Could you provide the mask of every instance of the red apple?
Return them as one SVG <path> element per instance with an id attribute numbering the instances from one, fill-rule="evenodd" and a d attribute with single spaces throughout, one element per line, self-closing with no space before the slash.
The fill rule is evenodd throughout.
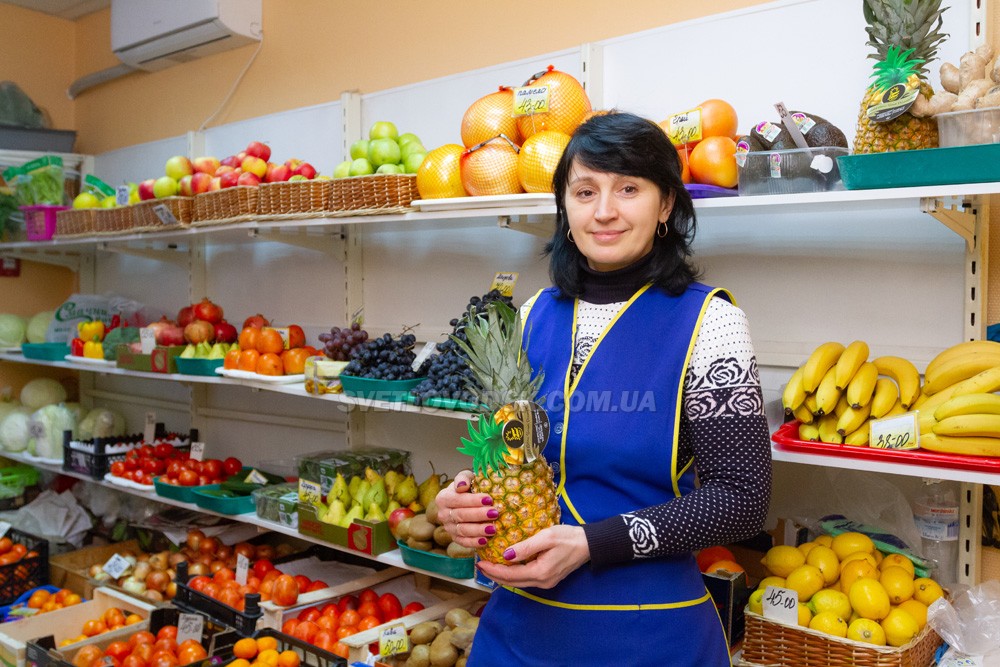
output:
<path id="1" fill-rule="evenodd" d="M 396 529 L 398 525 L 402 520 L 415 516 L 415 513 L 410 508 L 402 507 L 392 511 L 388 517 L 389 527 L 390 533 L 396 538 Z"/>
<path id="2" fill-rule="evenodd" d="M 220 160 L 212 156 L 203 156 L 195 158 L 192 162 L 195 173 L 202 172 L 210 175 L 214 174 L 221 164 Z"/>
<path id="3" fill-rule="evenodd" d="M 155 199 L 153 188 L 156 179 L 147 179 L 140 182 L 138 188 L 139 198 L 143 201 Z"/>
<path id="4" fill-rule="evenodd" d="M 211 178 L 211 182 L 209 187 L 209 191 L 215 191 L 221 189 L 221 180 L 219 176 L 215 176 Z"/>
<path id="5" fill-rule="evenodd" d="M 230 155 L 220 161 L 221 165 L 229 166 L 234 168 L 239 167 L 242 160 L 242 158 L 236 155 Z"/>
<path id="6" fill-rule="evenodd" d="M 270 147 L 263 143 L 258 141 L 253 141 L 248 144 L 245 152 L 248 155 L 260 158 L 265 161 L 268 161 L 271 155 L 271 151 Z"/>
<path id="7" fill-rule="evenodd" d="M 193 196 L 192 182 L 193 176 L 191 173 L 182 177 L 178 182 L 178 195 L 188 197 Z"/>
<path id="8" fill-rule="evenodd" d="M 306 162 L 302 162 L 291 172 L 295 175 L 300 175 L 304 176 L 308 179 L 313 179 L 316 175 L 316 169 L 310 164 Z"/>
<path id="9" fill-rule="evenodd" d="M 237 170 L 238 167 L 234 167 L 229 165 L 220 165 L 216 170 L 213 175 L 216 176 L 220 176 L 224 173 Z"/>
<path id="10" fill-rule="evenodd" d="M 254 173 L 250 172 L 243 172 L 238 176 L 237 184 L 241 186 L 259 186 L 261 182 L 260 177 Z"/>
<path id="11" fill-rule="evenodd" d="M 247 155 L 246 151 L 242 151 L 238 153 L 237 152 L 236 156 L 240 163 L 246 158 L 248 154 Z"/>
<path id="12" fill-rule="evenodd" d="M 278 182 L 287 181 L 293 173 L 287 165 L 273 165 L 269 167 L 265 180 L 268 182 Z"/>
<path id="13" fill-rule="evenodd" d="M 234 170 L 223 173 L 219 176 L 220 182 L 220 188 L 227 188 L 236 186 L 241 173 L 241 172 Z"/>
<path id="14" fill-rule="evenodd" d="M 186 156 L 180 155 L 169 158 L 165 164 L 164 170 L 164 174 L 178 181 L 184 177 L 193 173 L 194 169 L 190 160 Z"/>
<path id="15" fill-rule="evenodd" d="M 263 178 L 267 170 L 267 164 L 263 159 L 253 156 L 248 156 L 241 162 L 241 169 L 245 172 L 249 172 L 254 174 L 259 178 Z"/>
<path id="16" fill-rule="evenodd" d="M 210 190 L 213 177 L 211 174 L 203 172 L 197 172 L 192 175 L 190 185 L 191 192 L 194 194 L 200 194 Z"/>
<path id="17" fill-rule="evenodd" d="M 297 158 L 291 158 L 287 160 L 283 163 L 293 171 L 300 165 L 303 161 Z"/>

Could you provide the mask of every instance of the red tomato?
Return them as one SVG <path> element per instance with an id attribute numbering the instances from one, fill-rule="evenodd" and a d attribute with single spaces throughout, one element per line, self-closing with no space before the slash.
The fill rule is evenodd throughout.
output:
<path id="1" fill-rule="evenodd" d="M 296 580 L 291 575 L 283 574 L 274 580 L 274 586 L 271 599 L 276 604 L 280 606 L 291 606 L 297 601 L 299 593 L 299 586 Z"/>
<path id="2" fill-rule="evenodd" d="M 105 654 L 114 658 L 120 662 L 131 653 L 132 647 L 127 642 L 118 640 L 120 641 L 112 641 L 105 649 Z"/>
<path id="3" fill-rule="evenodd" d="M 311 592 L 316 590 L 320 590 L 330 587 L 327 583 L 321 580 L 313 580 L 309 585 L 304 592 Z"/>
<path id="4" fill-rule="evenodd" d="M 216 480 L 204 474 L 199 474 L 197 484 L 199 486 L 203 486 L 214 483 Z"/>
<path id="5" fill-rule="evenodd" d="M 182 486 L 196 486 L 198 483 L 198 475 L 195 471 L 188 469 L 184 469 L 178 476 L 178 483 Z"/>
<path id="6" fill-rule="evenodd" d="M 362 618 L 358 625 L 358 630 L 361 631 L 367 630 L 382 624 L 381 620 L 378 616 L 372 615 L 367 615 Z"/>
<path id="7" fill-rule="evenodd" d="M 321 615 L 325 616 L 331 614 L 339 616 L 340 611 L 336 603 L 327 603 L 322 607 L 321 611 Z"/>
<path id="8" fill-rule="evenodd" d="M 138 457 L 127 457 L 124 461 L 124 466 L 126 471 L 131 471 L 139 469 L 139 461 Z M 133 452 L 129 452 L 130 455 Z"/>
<path id="9" fill-rule="evenodd" d="M 154 446 L 154 457 L 161 459 L 166 459 L 171 457 L 174 451 L 174 447 L 167 443 L 161 443 Z"/>
<path id="10" fill-rule="evenodd" d="M 320 629 L 318 625 L 311 621 L 300 621 L 293 633 L 292 636 L 298 639 L 311 643 Z"/>
<path id="11" fill-rule="evenodd" d="M 241 461 L 235 457 L 228 457 L 223 462 L 223 470 L 227 476 L 235 475 L 241 471 L 243 466 Z"/>
<path id="12" fill-rule="evenodd" d="M 310 621 L 314 622 L 320 617 L 320 610 L 315 607 L 307 607 L 300 611 L 296 618 L 301 621 Z"/>
<path id="13" fill-rule="evenodd" d="M 346 610 L 351 609 L 357 609 L 358 605 L 358 598 L 353 595 L 349 594 L 341 597 L 337 603 L 338 610 L 342 613 Z"/>
<path id="14" fill-rule="evenodd" d="M 128 641 L 131 646 L 135 647 L 136 645 L 145 643 L 151 645 L 155 643 L 156 639 L 155 635 L 148 631 L 137 631 L 130 636 Z"/>
<path id="15" fill-rule="evenodd" d="M 274 565 L 270 560 L 261 558 L 257 560 L 252 567 L 254 575 L 261 579 L 270 571 L 274 569 Z"/>
<path id="16" fill-rule="evenodd" d="M 178 631 L 177 625 L 164 625 L 156 634 L 157 639 L 161 639 L 168 638 L 176 640 Z"/>
<path id="17" fill-rule="evenodd" d="M 211 580 L 209 577 L 202 575 L 193 578 L 189 581 L 188 586 L 193 590 L 200 592 L 204 590 L 205 585 L 209 583 Z"/>
<path id="18" fill-rule="evenodd" d="M 298 586 L 299 591 L 303 591 L 307 589 L 312 582 L 312 580 L 306 576 L 301 574 L 294 577 Z"/>
<path id="19" fill-rule="evenodd" d="M 288 635 L 294 635 L 295 630 L 299 623 L 299 620 L 294 618 L 288 618 L 283 624 L 281 630 L 284 633 Z"/>
<path id="20" fill-rule="evenodd" d="M 369 600 L 361 603 L 358 608 L 357 611 L 362 618 L 370 616 L 380 616 L 380 611 L 377 605 L 377 602 Z"/>
<path id="21" fill-rule="evenodd" d="M 366 588 L 358 594 L 358 599 L 359 603 L 372 602 L 376 602 L 380 596 L 371 588 Z"/>
<path id="22" fill-rule="evenodd" d="M 199 644 L 185 647 L 179 650 L 177 654 L 178 663 L 181 665 L 189 665 L 207 658 L 207 651 Z"/>
<path id="23" fill-rule="evenodd" d="M 202 474 L 214 480 L 222 480 L 223 465 L 223 461 L 216 459 L 205 459 L 202 463 Z"/>
<path id="24" fill-rule="evenodd" d="M 126 470 L 124 461 L 116 461 L 110 465 L 110 471 L 113 476 L 121 477 Z"/>
<path id="25" fill-rule="evenodd" d="M 414 601 L 406 605 L 402 610 L 402 615 L 404 616 L 420 611 L 424 609 L 424 605 L 419 602 Z"/>
<path id="26" fill-rule="evenodd" d="M 377 604 L 381 612 L 382 618 L 388 621 L 402 616 L 402 606 L 397 596 L 388 592 L 381 595 L 378 599 Z"/>
<path id="27" fill-rule="evenodd" d="M 137 483 L 149 486 L 153 484 L 153 475 L 149 473 L 143 473 L 134 479 Z"/>
<path id="28" fill-rule="evenodd" d="M 121 667 L 147 667 L 148 663 L 142 656 L 137 653 L 131 653 L 121 660 Z"/>

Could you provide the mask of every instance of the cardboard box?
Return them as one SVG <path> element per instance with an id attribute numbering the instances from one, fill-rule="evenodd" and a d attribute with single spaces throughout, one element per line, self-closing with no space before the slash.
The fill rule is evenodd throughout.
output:
<path id="1" fill-rule="evenodd" d="M 26 663 L 26 643 L 39 637 L 52 634 L 57 644 L 64 640 L 78 636 L 87 620 L 97 619 L 112 607 L 120 608 L 125 614 L 136 613 L 145 619 L 141 622 L 121 629 L 108 634 L 119 638 L 123 632 L 127 635 L 139 630 L 147 629 L 149 624 L 148 618 L 154 607 L 135 598 L 107 588 L 96 588 L 91 601 L 0 625 L 0 659 L 6 667 L 24 667 Z M 93 637 L 86 641 L 68 645 L 67 650 L 74 650 L 99 637 Z"/>
<path id="2" fill-rule="evenodd" d="M 316 509 L 312 504 L 300 502 L 298 508 L 299 523 L 298 529 L 301 534 L 313 537 L 369 555 L 377 555 L 397 548 L 396 540 L 392 537 L 387 520 L 375 523 L 359 519 L 346 528 L 322 522 L 318 518 Z"/>
<path id="3" fill-rule="evenodd" d="M 724 627 L 729 646 L 733 646 L 742 639 L 745 628 L 744 610 L 751 591 L 748 587 L 745 573 L 730 573 L 727 577 L 720 574 L 702 574 L 703 580 L 716 605 L 719 615 Z"/>
<path id="4" fill-rule="evenodd" d="M 126 542 L 87 547 L 56 556 L 50 558 L 50 578 L 53 585 L 69 589 L 78 593 L 86 599 L 92 598 L 95 589 L 101 586 L 89 577 L 89 570 L 92 565 L 97 564 L 103 565 L 116 553 L 124 554 L 128 551 L 138 555 L 142 550 L 136 540 L 131 540 Z"/>
<path id="5" fill-rule="evenodd" d="M 117 367 L 130 370 L 161 373 L 178 373 L 175 359 L 184 351 L 185 346 L 157 346 L 150 355 L 146 355 L 132 352 L 127 345 L 119 345 L 116 352 Z"/>

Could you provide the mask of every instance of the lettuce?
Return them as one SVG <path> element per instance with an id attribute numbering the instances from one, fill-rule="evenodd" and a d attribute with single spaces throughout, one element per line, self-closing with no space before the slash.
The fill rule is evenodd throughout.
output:
<path id="1" fill-rule="evenodd" d="M 53 404 L 44 406 L 31 415 L 31 428 L 33 435 L 28 442 L 28 452 L 35 456 L 48 459 L 63 459 L 63 449 L 64 431 L 75 431 L 77 423 L 72 411 L 63 404 Z"/>
<path id="2" fill-rule="evenodd" d="M 26 339 L 26 333 L 27 323 L 23 317 L 13 314 L 6 313 L 0 315 L 0 347 L 19 347 Z"/>
<path id="3" fill-rule="evenodd" d="M 19 452 L 26 450 L 30 438 L 29 433 L 30 410 L 23 407 L 16 408 L 0 421 L 0 444 L 6 451 Z"/>
<path id="4" fill-rule="evenodd" d="M 20 392 L 20 400 L 23 405 L 31 410 L 37 410 L 47 405 L 61 403 L 67 399 L 67 393 L 63 385 L 56 380 L 49 378 L 36 378 L 26 383 Z"/>

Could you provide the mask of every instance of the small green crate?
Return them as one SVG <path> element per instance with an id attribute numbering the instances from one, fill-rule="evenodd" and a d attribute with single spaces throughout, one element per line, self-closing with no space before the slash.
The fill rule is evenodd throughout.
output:
<path id="1" fill-rule="evenodd" d="M 22 343 L 21 348 L 23 356 L 28 359 L 48 361 L 61 361 L 70 354 L 70 346 L 65 343 Z"/>
<path id="2" fill-rule="evenodd" d="M 191 359 L 187 358 L 177 357 L 175 361 L 178 373 L 187 375 L 206 376 L 217 376 L 215 370 L 223 365 L 223 359 L 203 359 L 195 358 Z"/>
<path id="3" fill-rule="evenodd" d="M 845 187 L 849 190 L 883 188 L 895 188 L 988 182 L 1000 181 L 1000 144 L 989 144 L 853 155 L 838 157 L 837 161 Z"/>
<path id="4" fill-rule="evenodd" d="M 475 571 L 474 564 L 475 558 L 453 558 L 449 556 L 415 549 L 408 546 L 403 542 L 397 540 L 403 562 L 408 565 L 458 579 L 464 579 L 473 578 Z"/>
<path id="5" fill-rule="evenodd" d="M 156 494 L 164 497 L 183 502 L 191 503 L 195 503 L 194 489 L 199 487 L 192 487 L 169 484 L 160 481 L 159 475 L 153 479 Z"/>
<path id="6" fill-rule="evenodd" d="M 193 488 L 192 494 L 196 505 L 200 508 L 227 515 L 233 515 L 251 513 L 255 512 L 254 498 L 250 495 L 231 497 L 225 497 L 215 496 L 212 492 L 221 490 L 221 484 L 212 484 Z"/>
<path id="7" fill-rule="evenodd" d="M 352 376 L 341 374 L 340 379 L 343 389 L 343 393 L 348 396 L 392 402 L 405 402 L 410 391 L 426 378 L 421 377 L 407 380 L 383 380 Z"/>

